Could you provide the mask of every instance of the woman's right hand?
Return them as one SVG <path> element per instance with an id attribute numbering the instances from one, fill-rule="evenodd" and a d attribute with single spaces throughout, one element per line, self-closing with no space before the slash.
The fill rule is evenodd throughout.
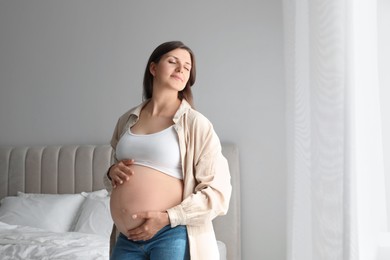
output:
<path id="1" fill-rule="evenodd" d="M 134 160 L 130 159 L 131 160 L 122 160 L 110 167 L 108 174 L 108 175 L 111 179 L 112 187 L 115 188 L 116 186 L 121 184 L 129 180 L 130 176 L 134 174 L 134 173 L 130 166 L 134 164 Z"/>

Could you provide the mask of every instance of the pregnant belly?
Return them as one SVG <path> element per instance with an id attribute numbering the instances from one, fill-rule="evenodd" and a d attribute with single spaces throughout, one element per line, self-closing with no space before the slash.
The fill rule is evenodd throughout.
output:
<path id="1" fill-rule="evenodd" d="M 145 221 L 137 219 L 136 220 L 132 219 L 132 215 L 139 212 L 154 211 L 164 211 L 181 203 L 183 191 L 183 182 L 180 180 L 170 176 L 148 167 L 136 165 L 131 165 L 134 173 L 129 179 L 130 180 L 118 186 L 111 192 L 110 206 L 112 218 L 117 228 L 121 233 L 126 234 L 128 230 L 132 229 L 142 224 Z"/>

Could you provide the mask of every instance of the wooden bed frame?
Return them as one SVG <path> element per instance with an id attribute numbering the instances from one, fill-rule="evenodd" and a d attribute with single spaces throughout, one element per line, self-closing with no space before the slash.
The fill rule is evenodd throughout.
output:
<path id="1" fill-rule="evenodd" d="M 30 193 L 69 194 L 99 190 L 104 188 L 103 181 L 103 176 L 111 163 L 112 148 L 108 145 L 59 145 L 54 146 L 13 147 L 5 146 L 0 146 L 0 199 L 9 196 L 14 196 L 19 191 Z M 228 160 L 232 179 L 233 190 L 228 215 L 219 217 L 214 220 L 214 225 L 217 239 L 224 242 L 227 248 L 227 259 L 232 260 L 241 260 L 240 198 L 239 152 L 236 146 L 232 144 L 223 143 L 222 146 L 223 153 Z"/>

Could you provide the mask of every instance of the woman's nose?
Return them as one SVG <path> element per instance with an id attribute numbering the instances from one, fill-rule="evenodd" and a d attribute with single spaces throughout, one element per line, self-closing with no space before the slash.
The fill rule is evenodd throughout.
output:
<path id="1" fill-rule="evenodd" d="M 178 64 L 177 69 L 177 71 L 183 73 L 184 69 L 184 66 L 180 64 Z"/>

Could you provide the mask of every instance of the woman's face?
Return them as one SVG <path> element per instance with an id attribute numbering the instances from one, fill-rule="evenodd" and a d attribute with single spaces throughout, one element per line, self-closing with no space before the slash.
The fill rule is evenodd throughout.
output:
<path id="1" fill-rule="evenodd" d="M 150 67 L 150 71 L 154 78 L 154 86 L 164 86 L 170 89 L 177 91 L 182 91 L 185 87 L 188 81 L 190 76 L 191 66 L 191 56 L 189 52 L 183 49 L 178 48 L 171 51 L 162 56 L 158 63 L 151 63 Z"/>

